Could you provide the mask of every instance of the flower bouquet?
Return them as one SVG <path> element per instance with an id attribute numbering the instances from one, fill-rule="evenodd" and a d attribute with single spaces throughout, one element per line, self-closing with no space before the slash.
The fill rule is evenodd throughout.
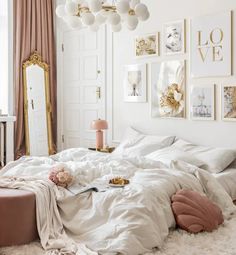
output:
<path id="1" fill-rule="evenodd" d="M 73 178 L 72 174 L 71 174 L 69 169 L 68 169 L 63 165 L 59 165 L 52 168 L 50 173 L 49 176 L 49 180 L 50 180 L 56 184 L 58 186 L 60 186 L 66 188 L 73 182 Z"/>

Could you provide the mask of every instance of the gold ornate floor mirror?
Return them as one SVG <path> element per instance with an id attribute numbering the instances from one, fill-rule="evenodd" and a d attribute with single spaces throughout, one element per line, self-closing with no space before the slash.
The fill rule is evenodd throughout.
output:
<path id="1" fill-rule="evenodd" d="M 23 74 L 24 96 L 24 109 L 25 131 L 26 153 L 27 155 L 38 156 L 44 156 L 53 154 L 52 131 L 52 125 L 51 114 L 52 112 L 50 99 L 49 80 L 49 65 L 42 61 L 42 57 L 36 52 L 34 52 L 27 61 L 23 62 Z"/>

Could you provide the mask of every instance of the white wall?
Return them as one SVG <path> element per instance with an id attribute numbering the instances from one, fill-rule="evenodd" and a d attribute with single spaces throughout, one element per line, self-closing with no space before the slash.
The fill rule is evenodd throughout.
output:
<path id="1" fill-rule="evenodd" d="M 236 147 L 236 122 L 225 122 L 221 121 L 220 112 L 220 84 L 236 84 L 236 67 L 234 63 L 233 72 L 233 77 L 191 79 L 189 76 L 189 58 L 190 54 L 189 39 L 190 29 L 189 22 L 192 17 L 235 9 L 234 15 L 233 28 L 234 35 L 233 45 L 236 46 L 236 0 L 180 0 L 176 1 L 156 0 L 143 0 L 149 7 L 151 13 L 151 17 L 146 23 L 141 23 L 135 32 L 130 32 L 125 29 L 121 32 L 113 35 L 113 107 L 113 124 L 112 137 L 113 141 L 119 141 L 125 129 L 128 125 L 133 125 L 147 132 L 163 134 L 175 134 L 198 143 L 216 146 L 231 146 Z M 154 119 L 150 116 L 150 80 L 148 87 L 148 103 L 125 103 L 123 100 L 123 66 L 128 64 L 141 63 L 148 63 L 158 61 L 168 60 L 171 59 L 187 59 L 187 78 L 186 82 L 187 92 L 187 120 Z M 163 23 L 185 18 L 187 22 L 186 28 L 187 46 L 186 54 L 178 57 L 174 56 L 170 57 L 163 56 L 162 51 L 160 57 L 151 57 L 144 59 L 135 59 L 134 54 L 134 36 L 161 31 Z M 191 84 L 207 84 L 205 83 L 217 84 L 216 101 L 217 120 L 213 122 L 205 121 L 192 121 L 189 117 L 189 104 L 188 93 Z M 234 50 L 233 57 L 233 64 L 236 59 L 236 50 Z M 162 33 L 161 35 L 161 43 L 162 41 Z"/>

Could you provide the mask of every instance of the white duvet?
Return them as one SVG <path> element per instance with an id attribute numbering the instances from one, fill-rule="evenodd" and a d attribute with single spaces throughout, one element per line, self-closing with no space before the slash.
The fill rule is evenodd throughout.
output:
<path id="1" fill-rule="evenodd" d="M 236 210 L 229 196 L 212 176 L 205 171 L 179 161 L 173 161 L 168 166 L 161 163 L 142 158 L 118 158 L 111 155 L 93 152 L 88 151 L 84 149 L 69 149 L 50 158 L 27 157 L 9 164 L 0 172 L 0 176 L 33 176 L 41 179 L 48 178 L 48 173 L 55 164 L 63 163 L 70 168 L 77 181 L 84 185 L 89 184 L 95 181 L 100 183 L 107 183 L 110 178 L 117 175 L 127 177 L 131 183 L 124 188 L 111 188 L 105 192 L 90 192 L 75 196 L 61 187 L 56 195 L 56 197 L 61 219 L 67 234 L 79 243 L 84 244 L 93 252 L 101 254 L 118 254 L 137 255 L 152 251 L 156 247 L 161 247 L 171 228 L 175 227 L 175 222 L 171 207 L 171 196 L 181 189 L 189 189 L 204 193 L 213 201 L 221 207 L 225 217 L 230 217 L 228 216 Z M 91 254 L 87 252 L 84 254 Z"/>

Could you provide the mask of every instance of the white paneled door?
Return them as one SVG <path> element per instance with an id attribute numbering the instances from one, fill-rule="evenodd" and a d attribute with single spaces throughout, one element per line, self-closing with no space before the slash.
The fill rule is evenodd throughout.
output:
<path id="1" fill-rule="evenodd" d="M 94 146 L 95 142 L 95 131 L 90 129 L 90 125 L 93 119 L 105 118 L 105 26 L 95 33 L 85 29 L 78 31 L 74 30 L 63 32 L 62 57 L 63 66 L 62 69 L 63 74 L 62 91 L 62 98 L 63 110 L 62 123 L 63 149 L 77 147 L 87 147 Z"/>

